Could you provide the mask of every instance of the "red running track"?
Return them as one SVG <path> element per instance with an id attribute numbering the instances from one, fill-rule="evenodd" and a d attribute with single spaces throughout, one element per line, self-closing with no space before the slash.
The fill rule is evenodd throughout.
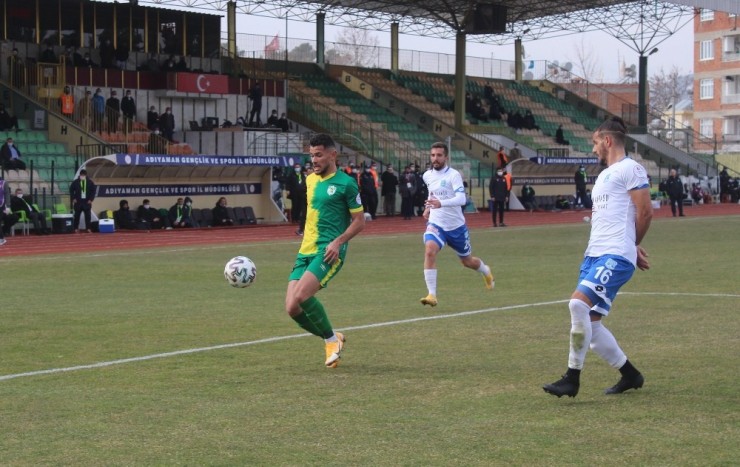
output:
<path id="1" fill-rule="evenodd" d="M 299 240 L 295 233 L 296 226 L 288 224 L 172 230 L 166 231 L 130 231 L 110 233 L 37 235 L 6 237 L 7 243 L 0 247 L 0 257 L 21 256 L 78 252 L 98 252 L 153 248 L 262 242 L 268 241 Z M 547 212 L 513 212 L 506 212 L 505 221 L 509 227 L 579 223 L 583 222 L 583 217 L 589 215 L 589 211 Z M 425 222 L 419 217 L 406 221 L 399 217 L 378 216 L 377 220 L 367 223 L 362 235 L 384 235 L 404 233 L 423 233 Z M 686 217 L 740 215 L 740 204 L 714 204 L 685 207 Z M 486 210 L 476 214 L 466 214 L 468 226 L 472 230 L 492 228 L 491 216 Z M 654 219 L 672 217 L 668 205 L 654 211 Z M 675 219 L 678 223 L 684 219 Z"/>

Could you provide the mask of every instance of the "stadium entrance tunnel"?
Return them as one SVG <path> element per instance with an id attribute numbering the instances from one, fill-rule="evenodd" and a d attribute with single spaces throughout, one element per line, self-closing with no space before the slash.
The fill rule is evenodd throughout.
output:
<path id="1" fill-rule="evenodd" d="M 229 207 L 252 207 L 255 217 L 266 223 L 287 222 L 285 215 L 272 196 L 274 190 L 272 178 L 273 168 L 281 170 L 302 162 L 298 156 L 235 156 L 201 155 L 112 154 L 87 160 L 77 171 L 85 169 L 89 178 L 96 184 L 96 195 L 92 210 L 97 213 L 108 210 L 118 210 L 120 200 L 126 199 L 133 211 L 147 198 L 154 207 L 168 209 L 175 204 L 178 198 L 191 197 L 194 209 L 213 208 L 220 197 L 226 197 Z"/>

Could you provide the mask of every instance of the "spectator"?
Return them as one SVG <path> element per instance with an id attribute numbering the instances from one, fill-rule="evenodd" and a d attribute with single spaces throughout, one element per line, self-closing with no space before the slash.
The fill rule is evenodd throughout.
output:
<path id="1" fill-rule="evenodd" d="M 186 196 L 184 200 L 184 205 L 183 216 L 189 224 L 189 226 L 196 228 L 200 226 L 193 215 L 193 202 L 191 198 Z"/>
<path id="2" fill-rule="evenodd" d="M 386 170 L 381 176 L 381 194 L 383 198 L 384 205 L 383 206 L 384 212 L 386 216 L 395 216 L 396 195 L 396 191 L 399 184 L 398 178 L 395 174 L 392 165 L 389 164 L 386 168 Z"/>
<path id="3" fill-rule="evenodd" d="M 152 105 L 147 113 L 147 127 L 150 131 L 154 131 L 155 127 L 159 129 L 159 115 L 156 110 L 155 106 Z"/>
<path id="4" fill-rule="evenodd" d="M 281 128 L 282 132 L 288 132 L 290 128 L 290 126 L 286 116 L 286 112 L 283 112 L 278 120 L 277 125 L 280 129 Z"/>
<path id="5" fill-rule="evenodd" d="M 564 135 L 562 127 L 562 124 L 560 124 L 557 129 L 555 135 L 555 139 L 558 144 L 565 145 L 569 145 L 569 141 L 564 139 Z"/>
<path id="6" fill-rule="evenodd" d="M 71 90 L 69 86 L 65 86 L 62 94 L 60 95 L 59 100 L 60 109 L 63 116 L 67 118 L 72 119 L 73 117 L 75 104 L 74 97 L 71 93 Z"/>
<path id="7" fill-rule="evenodd" d="M 278 127 L 278 119 L 279 121 L 277 110 L 273 110 L 270 116 L 267 120 L 267 125 L 271 126 Z"/>
<path id="8" fill-rule="evenodd" d="M 526 129 L 538 130 L 540 129 L 538 125 L 536 125 L 534 116 L 529 108 L 525 113 L 523 120 L 523 124 Z"/>
<path id="9" fill-rule="evenodd" d="M 162 215 L 159 210 L 151 206 L 149 199 L 144 199 L 137 211 L 138 220 L 143 224 L 146 229 L 153 229 L 157 230 L 166 229 L 168 230 L 173 228 L 169 224 L 167 217 Z"/>
<path id="10" fill-rule="evenodd" d="M 376 219 L 376 216 L 378 200 L 377 190 L 375 184 L 375 179 L 372 174 L 370 167 L 366 166 L 360 176 L 360 182 L 359 186 L 362 203 L 365 212 L 370 214 L 372 219 Z"/>
<path id="11" fill-rule="evenodd" d="M 723 203 L 731 201 L 731 184 L 730 177 L 727 170 L 727 167 L 723 167 L 723 170 L 719 173 L 720 202 Z"/>
<path id="12" fill-rule="evenodd" d="M 417 180 L 415 175 L 412 170 L 412 164 L 409 164 L 406 168 L 399 182 L 399 193 L 402 199 L 401 210 L 404 220 L 409 220 L 414 216 L 413 205 L 413 201 L 416 195 L 417 189 Z"/>
<path id="13" fill-rule="evenodd" d="M 262 125 L 261 120 L 261 115 L 262 99 L 263 95 L 261 86 L 258 81 L 250 91 L 249 98 L 252 102 L 252 108 L 249 119 L 248 126 L 252 126 L 256 115 L 256 123 L 258 127 Z"/>
<path id="14" fill-rule="evenodd" d="M 555 205 L 555 210 L 560 211 L 565 210 L 569 210 L 571 207 L 569 200 L 564 196 L 562 195 L 558 195 L 556 196 Z"/>
<path id="15" fill-rule="evenodd" d="M 491 178 L 489 185 L 490 204 L 489 204 L 492 217 L 493 227 L 506 227 L 504 220 L 504 215 L 505 207 L 509 197 L 509 191 L 507 181 L 504 176 L 504 172 L 501 167 L 496 171 L 496 176 Z M 498 223 L 497 220 L 497 212 L 498 214 Z"/>
<path id="16" fill-rule="evenodd" d="M 51 63 L 58 64 L 59 61 L 54 51 L 52 44 L 47 44 L 46 48 L 41 54 L 39 58 L 39 62 L 44 63 Z"/>
<path id="17" fill-rule="evenodd" d="M 151 154 L 167 154 L 167 142 L 161 135 L 158 126 L 155 125 L 154 130 L 149 134 L 148 151 Z"/>
<path id="18" fill-rule="evenodd" d="M 190 207 L 186 207 L 184 198 L 178 198 L 175 205 L 172 206 L 169 211 L 169 221 L 171 226 L 175 228 L 179 228 L 192 227 L 191 216 L 192 211 Z"/>
<path id="19" fill-rule="evenodd" d="M 124 129 L 127 133 L 132 131 L 133 127 L 133 123 L 136 118 L 136 104 L 134 99 L 131 95 L 131 91 L 127 89 L 126 93 L 121 102 L 121 110 L 123 114 L 124 118 Z"/>
<path id="20" fill-rule="evenodd" d="M 417 178 L 417 191 L 416 196 L 414 201 L 416 209 L 417 216 L 422 216 L 425 206 L 426 201 L 428 198 L 428 187 L 424 181 L 423 176 L 418 165 L 414 165 L 414 173 Z M 429 170 L 429 166 L 427 166 L 427 170 Z"/>
<path id="21" fill-rule="evenodd" d="M 591 199 L 587 197 L 586 193 L 588 177 L 584 164 L 581 164 L 575 173 L 574 177 L 576 193 L 575 202 L 576 208 L 584 208 L 591 209 Z"/>
<path id="22" fill-rule="evenodd" d="M 80 51 L 78 47 L 72 47 L 72 62 L 75 67 L 81 67 L 86 66 L 85 60 L 84 60 L 83 56 Z"/>
<path id="23" fill-rule="evenodd" d="M 15 87 L 22 87 L 25 83 L 25 65 L 24 61 L 20 56 L 17 48 L 13 48 L 11 54 L 7 59 L 7 63 L 10 76 L 11 84 Z"/>
<path id="24" fill-rule="evenodd" d="M 671 169 L 670 174 L 666 182 L 666 191 L 670 201 L 672 214 L 675 218 L 678 210 L 679 217 L 684 217 L 683 208 L 684 188 L 680 177 L 678 177 L 676 169 Z"/>
<path id="25" fill-rule="evenodd" d="M 106 38 L 100 45 L 99 49 L 101 64 L 102 68 L 112 68 L 115 56 L 115 50 L 112 44 L 110 39 Z"/>
<path id="26" fill-rule="evenodd" d="M 189 71 L 189 68 L 186 61 L 186 58 L 183 54 L 175 64 L 175 71 L 181 72 L 185 72 Z"/>
<path id="27" fill-rule="evenodd" d="M 18 124 L 18 119 L 7 111 L 4 104 L 0 103 L 0 131 L 4 131 L 12 129 L 15 129 L 16 132 L 19 131 Z"/>
<path id="28" fill-rule="evenodd" d="M 124 42 L 126 41 L 122 41 L 116 49 L 114 55 L 116 63 L 117 68 L 122 69 L 120 70 L 125 70 L 129 57 L 129 51 L 128 46 Z"/>
<path id="29" fill-rule="evenodd" d="M 165 59 L 165 61 L 161 67 L 161 71 L 168 72 L 172 72 L 176 71 L 176 61 L 174 55 L 170 55 L 166 61 Z"/>
<path id="30" fill-rule="evenodd" d="M 103 97 L 101 89 L 97 88 L 93 97 L 92 98 L 92 104 L 93 116 L 92 127 L 93 131 L 98 131 L 102 133 L 103 129 L 103 120 L 105 112 L 106 104 L 105 98 Z"/>
<path id="31" fill-rule="evenodd" d="M 14 213 L 25 212 L 26 216 L 33 224 L 35 233 L 38 235 L 45 235 L 50 233 L 47 224 L 45 215 L 34 206 L 30 198 L 24 198 L 23 189 L 19 188 L 15 190 L 15 195 L 11 200 L 11 209 Z"/>
<path id="32" fill-rule="evenodd" d="M 81 64 L 82 67 L 92 68 L 96 68 L 99 66 L 92 59 L 90 53 L 88 52 L 89 53 L 85 53 L 82 61 Z"/>
<path id="33" fill-rule="evenodd" d="M 539 209 L 538 203 L 536 199 L 536 195 L 535 191 L 533 187 L 527 183 L 524 183 L 521 190 L 521 200 L 524 207 L 530 212 L 532 212 Z"/>
<path id="34" fill-rule="evenodd" d="M 173 138 L 175 127 L 175 121 L 170 107 L 167 107 L 165 113 L 160 116 L 159 123 L 159 127 L 163 137 L 167 139 L 168 141 L 173 142 Z"/>
<path id="35" fill-rule="evenodd" d="M 95 183 L 87 178 L 87 170 L 80 170 L 78 178 L 73 181 L 70 186 L 70 198 L 72 202 L 74 214 L 73 221 L 75 232 L 79 232 L 79 228 L 80 216 L 84 213 L 85 224 L 86 232 L 91 233 L 91 219 L 92 205 L 96 192 Z"/>
<path id="36" fill-rule="evenodd" d="M 91 120 L 93 113 L 92 94 L 90 90 L 85 90 L 85 96 L 80 100 L 78 108 L 79 108 L 78 115 L 80 124 L 84 129 L 89 131 L 91 128 Z"/>
<path id="37" fill-rule="evenodd" d="M 4 240 L 4 236 L 8 235 L 13 225 L 15 225 L 19 219 L 18 215 L 13 213 L 9 207 L 3 202 L 0 206 L 0 239 Z M 4 241 L 0 241 L 0 245 L 4 244 Z"/>
<path id="38" fill-rule="evenodd" d="M 518 147 L 518 143 L 515 143 L 513 148 L 510 150 L 509 155 L 509 160 L 512 161 L 517 160 L 522 158 L 521 150 Z"/>
<path id="39" fill-rule="evenodd" d="M 509 159 L 505 152 L 504 146 L 500 146 L 500 148 L 497 154 L 497 161 L 498 167 L 496 168 L 505 169 L 509 162 Z"/>
<path id="40" fill-rule="evenodd" d="M 139 224 L 134 218 L 133 214 L 130 210 L 128 200 L 119 200 L 119 210 L 114 211 L 114 219 L 115 225 L 117 229 L 130 230 L 135 230 L 139 228 Z"/>
<path id="41" fill-rule="evenodd" d="M 227 209 L 227 201 L 225 197 L 220 197 L 212 211 L 213 213 L 213 226 L 230 226 L 234 225 L 234 220 L 229 215 Z"/>
<path id="42" fill-rule="evenodd" d="M 306 181 L 307 171 L 304 170 L 299 163 L 294 163 L 293 170 L 286 178 L 286 184 L 287 196 L 291 201 L 291 222 L 299 225 L 296 235 L 303 235 L 305 224 L 305 220 L 307 204 L 307 190 Z"/>
<path id="43" fill-rule="evenodd" d="M 692 183 L 691 197 L 694 202 L 694 203 L 698 204 L 703 201 L 704 197 L 704 193 L 702 189 L 699 185 L 698 183 Z"/>
<path id="44" fill-rule="evenodd" d="M 156 53 L 151 53 L 148 58 L 145 64 L 145 67 L 146 71 L 155 72 L 159 72 L 161 68 L 159 63 L 157 59 Z"/>
<path id="45" fill-rule="evenodd" d="M 22 155 L 19 149 L 14 145 L 14 141 L 12 137 L 8 137 L 5 144 L 0 149 L 0 160 L 2 163 L 3 170 L 14 170 L 18 171 L 22 170 L 26 170 L 26 163 L 21 159 Z"/>
<path id="46" fill-rule="evenodd" d="M 113 90 L 110 97 L 106 102 L 106 109 L 108 125 L 108 133 L 116 133 L 118 130 L 118 121 L 120 117 L 120 110 L 121 112 L 120 102 L 117 96 L 117 92 Z"/>

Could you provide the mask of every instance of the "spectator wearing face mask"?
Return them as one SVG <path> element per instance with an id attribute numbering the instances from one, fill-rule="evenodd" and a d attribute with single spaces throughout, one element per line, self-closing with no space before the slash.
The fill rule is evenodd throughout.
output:
<path id="1" fill-rule="evenodd" d="M 386 216 L 395 216 L 396 196 L 396 190 L 399 184 L 398 178 L 395 174 L 392 166 L 388 165 L 385 172 L 381 176 L 381 192 L 384 202 L 384 212 Z"/>
<path id="2" fill-rule="evenodd" d="M 65 86 L 63 92 L 59 98 L 59 102 L 61 113 L 67 118 L 71 119 L 74 113 L 75 103 L 74 97 L 69 86 Z"/>
<path id="3" fill-rule="evenodd" d="M 147 229 L 154 229 L 158 230 L 165 229 L 170 229 L 173 228 L 169 225 L 168 218 L 160 213 L 158 209 L 151 206 L 150 199 L 144 199 L 137 211 L 139 221 L 143 223 Z"/>
<path id="4" fill-rule="evenodd" d="M 50 233 L 46 221 L 45 215 L 38 210 L 33 204 L 30 198 L 25 197 L 22 189 L 18 188 L 15 193 L 15 195 L 11 200 L 11 210 L 16 213 L 19 212 L 25 212 L 27 217 L 33 224 L 35 233 L 38 235 L 45 235 Z"/>
<path id="5" fill-rule="evenodd" d="M 93 118 L 92 127 L 93 131 L 103 132 L 103 118 L 105 114 L 106 106 L 106 102 L 104 97 L 103 97 L 101 89 L 97 88 L 93 97 L 92 98 L 92 104 Z"/>
<path id="6" fill-rule="evenodd" d="M 167 154 L 166 140 L 163 138 L 157 125 L 155 125 L 152 132 L 150 134 L 149 139 L 148 150 L 150 154 Z"/>
<path id="7" fill-rule="evenodd" d="M 79 230 L 80 216 L 84 213 L 85 225 L 85 229 L 89 234 L 91 231 L 91 220 L 92 204 L 95 197 L 96 191 L 95 185 L 93 181 L 87 178 L 87 173 L 84 169 L 80 170 L 78 178 L 73 181 L 70 186 L 70 199 L 72 200 L 74 213 L 73 222 L 76 234 Z"/>
<path id="8" fill-rule="evenodd" d="M 0 149 L 0 160 L 2 163 L 3 170 L 26 170 L 26 163 L 21 159 L 22 154 L 18 148 L 14 144 L 13 138 L 9 137 Z"/>
<path id="9" fill-rule="evenodd" d="M 172 206 L 169 211 L 169 217 L 170 225 L 175 228 L 179 228 L 192 227 L 192 215 L 191 217 L 192 210 L 191 205 L 186 207 L 185 198 L 178 198 L 175 205 Z"/>
<path id="10" fill-rule="evenodd" d="M 133 127 L 133 123 L 136 119 L 136 104 L 134 99 L 131 94 L 131 90 L 127 90 L 126 93 L 121 102 L 121 110 L 123 114 L 124 118 L 124 129 L 127 133 L 132 131 Z"/>
<path id="11" fill-rule="evenodd" d="M 108 133 L 116 133 L 118 130 L 118 122 L 121 112 L 120 101 L 117 97 L 117 92 L 113 90 L 110 97 L 106 102 L 106 109 L 108 124 Z"/>
<path id="12" fill-rule="evenodd" d="M 147 113 L 147 127 L 149 130 L 154 131 L 154 129 L 159 127 L 159 114 L 156 109 L 156 107 L 152 105 L 149 109 Z"/>

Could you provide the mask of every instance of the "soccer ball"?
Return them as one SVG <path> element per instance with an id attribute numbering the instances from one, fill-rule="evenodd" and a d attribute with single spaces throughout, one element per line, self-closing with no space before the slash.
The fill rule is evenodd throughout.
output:
<path id="1" fill-rule="evenodd" d="M 227 262 L 224 269 L 224 275 L 227 281 L 232 287 L 243 288 L 250 286 L 256 280 L 256 267 L 253 261 L 244 256 L 236 256 Z"/>
<path id="2" fill-rule="evenodd" d="M 585 216 L 584 218 L 583 216 L 583 222 L 586 223 L 590 223 L 591 219 L 589 216 Z"/>

